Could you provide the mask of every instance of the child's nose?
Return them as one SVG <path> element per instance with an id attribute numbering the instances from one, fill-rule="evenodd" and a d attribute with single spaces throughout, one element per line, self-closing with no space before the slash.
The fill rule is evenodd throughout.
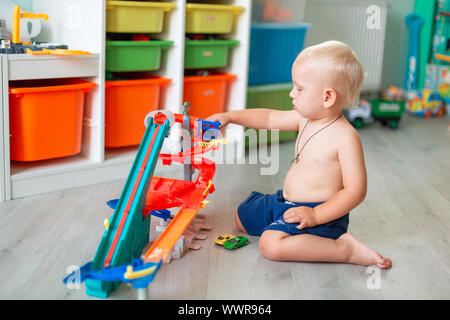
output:
<path id="1" fill-rule="evenodd" d="M 290 97 L 293 98 L 294 98 L 294 88 L 292 88 L 289 94 Z"/>

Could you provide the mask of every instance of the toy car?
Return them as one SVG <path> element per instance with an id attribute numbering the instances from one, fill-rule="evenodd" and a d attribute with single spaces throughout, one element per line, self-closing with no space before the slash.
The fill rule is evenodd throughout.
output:
<path id="1" fill-rule="evenodd" d="M 215 238 L 215 243 L 220 245 L 224 245 L 226 241 L 227 241 L 237 236 L 229 234 L 223 234 L 225 235 L 221 235 Z"/>
<path id="2" fill-rule="evenodd" d="M 238 236 L 226 241 L 224 247 L 228 249 L 233 250 L 244 246 L 248 244 L 248 238 L 240 236 Z"/>

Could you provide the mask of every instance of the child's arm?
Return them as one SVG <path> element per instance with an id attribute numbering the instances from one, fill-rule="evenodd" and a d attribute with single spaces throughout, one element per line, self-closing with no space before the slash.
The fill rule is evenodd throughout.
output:
<path id="1" fill-rule="evenodd" d="M 356 131 L 352 131 L 349 139 L 342 139 L 338 144 L 338 156 L 341 167 L 343 188 L 326 202 L 314 208 L 317 224 L 323 224 L 339 218 L 343 216 L 353 209 L 363 201 L 367 192 L 367 175 L 364 160 L 364 155 L 360 138 Z"/>
<path id="2" fill-rule="evenodd" d="M 324 224 L 342 217 L 362 202 L 366 195 L 367 187 L 367 176 L 365 167 L 363 150 L 359 136 L 356 131 L 350 134 L 350 136 L 337 142 L 339 162 L 341 164 L 343 188 L 328 200 L 322 204 L 317 206 L 313 209 L 308 207 L 301 207 L 293 208 L 285 212 L 284 217 L 285 221 L 291 223 L 300 222 L 299 229 Z"/>
<path id="3" fill-rule="evenodd" d="M 227 124 L 232 123 L 255 129 L 278 129 L 284 131 L 298 131 L 299 127 L 299 115 L 296 110 L 285 111 L 260 108 L 256 109 L 249 109 L 226 112 L 212 115 L 205 120 L 210 121 L 221 121 L 221 128 L 225 127 Z"/>

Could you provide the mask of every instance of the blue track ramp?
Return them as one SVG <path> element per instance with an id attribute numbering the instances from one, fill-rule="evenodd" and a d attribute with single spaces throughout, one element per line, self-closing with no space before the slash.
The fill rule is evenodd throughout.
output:
<path id="1" fill-rule="evenodd" d="M 92 269 L 97 270 L 129 264 L 135 259 L 139 258 L 144 247 L 148 244 L 149 238 L 150 216 L 144 218 L 142 211 L 145 204 L 146 197 L 164 139 L 168 136 L 170 125 L 169 119 L 162 125 L 154 124 L 151 117 L 142 140 L 113 215 L 110 219 L 108 228 L 105 232 L 101 240 L 92 263 Z M 122 282 L 110 282 L 91 279 L 86 279 L 86 293 L 93 296 L 106 298 L 110 292 L 116 289 Z"/>

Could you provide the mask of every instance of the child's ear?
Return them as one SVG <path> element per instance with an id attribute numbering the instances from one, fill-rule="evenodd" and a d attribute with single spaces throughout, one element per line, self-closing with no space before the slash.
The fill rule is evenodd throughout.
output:
<path id="1" fill-rule="evenodd" d="M 324 97 L 323 104 L 326 109 L 331 108 L 335 103 L 337 99 L 337 94 L 336 90 L 331 88 L 328 88 L 324 90 Z"/>

